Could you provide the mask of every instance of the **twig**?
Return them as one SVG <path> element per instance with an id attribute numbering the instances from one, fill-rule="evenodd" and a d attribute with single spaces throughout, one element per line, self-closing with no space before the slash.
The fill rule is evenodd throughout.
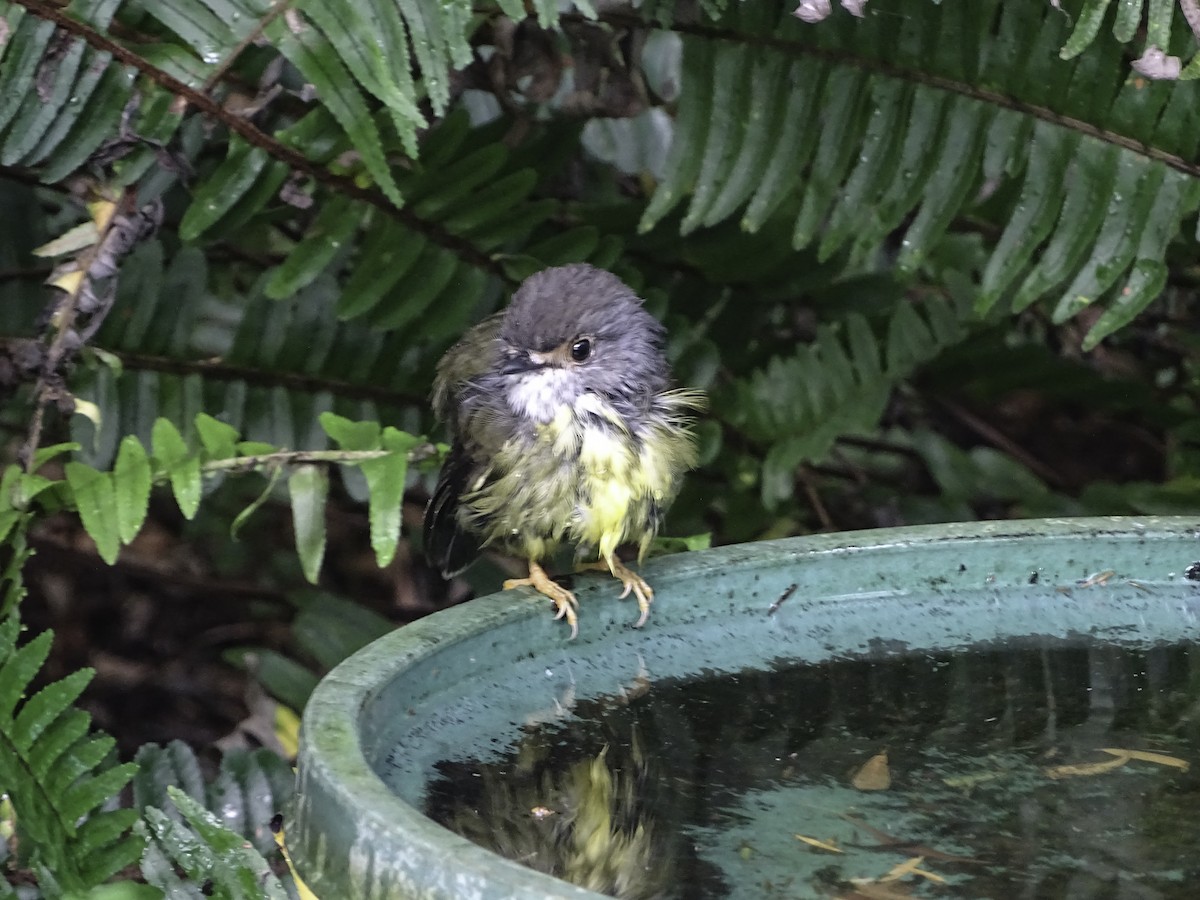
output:
<path id="1" fill-rule="evenodd" d="M 812 470 L 806 465 L 802 465 L 799 471 L 798 476 L 810 503 L 817 515 L 823 530 L 831 532 L 838 530 L 813 483 Z"/>
<path id="2" fill-rule="evenodd" d="M 1067 482 L 1057 472 L 1031 454 L 996 428 L 953 401 L 939 397 L 934 397 L 936 402 L 987 441 L 1010 455 L 1036 474 L 1051 487 L 1063 488 Z"/>
<path id="3" fill-rule="evenodd" d="M 134 203 L 133 189 L 127 187 L 113 203 L 113 210 L 98 227 L 96 241 L 78 255 L 77 270 L 80 276 L 70 292 L 56 285 L 55 289 L 66 295 L 54 304 L 54 313 L 50 318 L 49 328 L 56 329 L 39 367 L 34 389 L 34 410 L 30 420 L 26 440 L 21 449 L 21 457 L 27 472 L 32 473 L 36 454 L 41 438 L 46 408 L 50 402 L 58 397 L 59 387 L 53 383 L 64 378 L 62 369 L 68 354 L 68 338 L 75 334 L 74 326 L 78 313 L 78 300 L 85 290 L 90 290 L 92 267 L 106 251 L 106 240 L 128 207 Z"/>
<path id="4" fill-rule="evenodd" d="M 767 611 L 768 616 L 774 615 L 785 601 L 786 601 L 794 594 L 798 587 L 798 583 L 791 583 L 769 607 Z"/>
<path id="5" fill-rule="evenodd" d="M 352 464 L 391 456 L 393 451 L 384 450 L 362 451 L 328 451 L 279 451 L 271 453 L 243 456 L 227 459 L 209 461 L 201 466 L 202 471 L 235 473 L 270 467 L 313 463 Z M 433 444 L 425 443 L 413 448 L 408 454 L 409 463 L 417 463 L 437 455 L 437 449 Z"/>

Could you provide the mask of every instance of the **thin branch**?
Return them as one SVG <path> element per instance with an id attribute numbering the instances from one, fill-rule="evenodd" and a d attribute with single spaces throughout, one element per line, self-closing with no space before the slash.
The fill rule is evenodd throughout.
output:
<path id="1" fill-rule="evenodd" d="M 1066 486 L 1066 480 L 1049 466 L 1030 453 L 998 429 L 950 399 L 934 396 L 934 400 L 953 416 L 981 437 L 1022 464 L 1051 487 L 1060 489 Z"/>
<path id="2" fill-rule="evenodd" d="M 384 450 L 362 451 L 280 451 L 264 454 L 250 455 L 206 462 L 201 467 L 202 471 L 232 473 L 247 472 L 262 468 L 271 468 L 307 464 L 355 464 L 392 455 L 393 451 Z M 434 457 L 439 453 L 432 443 L 423 443 L 410 450 L 407 455 L 409 463 L 418 463 Z"/>
<path id="3" fill-rule="evenodd" d="M 77 37 L 95 49 L 112 54 L 114 59 L 137 70 L 164 89 L 183 99 L 206 117 L 218 121 L 231 131 L 293 169 L 345 195 L 373 206 L 479 269 L 510 285 L 515 283 L 495 260 L 469 242 L 451 234 L 438 225 L 418 216 L 406 208 L 397 208 L 379 189 L 360 187 L 352 177 L 337 174 L 311 161 L 301 153 L 262 131 L 250 121 L 232 112 L 210 96 L 189 86 L 84 22 L 74 19 L 46 0 L 12 0 L 35 16 L 54 23 L 58 28 Z"/>
<path id="4" fill-rule="evenodd" d="M 95 243 L 80 252 L 75 267 L 78 277 L 70 291 L 55 283 L 54 289 L 63 293 L 64 297 L 53 304 L 54 310 L 49 326 L 55 330 L 39 367 L 33 393 L 35 405 L 21 453 L 26 471 L 32 473 L 41 437 L 47 406 L 62 395 L 63 369 L 71 356 L 79 351 L 70 343 L 80 338 L 74 327 L 79 314 L 79 301 L 84 292 L 91 290 L 92 269 L 104 253 L 112 252 L 105 244 L 122 219 L 122 215 L 135 201 L 135 195 L 132 188 L 126 188 L 112 203 L 113 208 L 98 227 Z"/>
<path id="5" fill-rule="evenodd" d="M 823 530 L 829 532 L 833 532 L 839 530 L 834 522 L 821 498 L 813 479 L 813 470 L 809 467 L 802 464 L 796 476 L 800 482 L 812 508 L 816 514 Z"/>

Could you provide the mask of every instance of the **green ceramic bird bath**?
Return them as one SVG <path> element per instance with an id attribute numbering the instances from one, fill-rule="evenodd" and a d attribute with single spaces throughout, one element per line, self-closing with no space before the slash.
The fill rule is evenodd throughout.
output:
<path id="1" fill-rule="evenodd" d="M 856 878 L 881 884 L 891 870 L 919 897 L 943 877 L 960 897 L 993 896 L 1034 879 L 1038 896 L 1085 896 L 1125 877 L 1169 897 L 1200 848 L 1200 837 L 1178 817 L 1197 806 L 1189 763 L 1200 760 L 1192 725 L 1200 668 L 1187 653 L 1200 613 L 1199 517 L 1009 521 L 876 530 L 732 546 L 656 560 L 643 569 L 657 593 L 648 625 L 635 630 L 636 606 L 616 598 L 610 578 L 579 577 L 580 633 L 576 641 L 529 592 L 508 592 L 475 600 L 397 630 L 343 662 L 319 684 L 304 714 L 297 800 L 286 831 L 298 870 L 321 900 L 408 898 L 583 898 L 601 895 L 495 854 L 431 818 L 549 870 L 629 896 L 794 897 L 832 895 Z M 718 786 L 711 798 L 688 793 L 696 783 Z M 580 835 L 600 815 L 602 831 Z"/>

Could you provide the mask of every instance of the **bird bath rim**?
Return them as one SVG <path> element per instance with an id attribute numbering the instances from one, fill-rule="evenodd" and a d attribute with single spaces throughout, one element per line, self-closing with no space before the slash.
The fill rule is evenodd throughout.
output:
<path id="1" fill-rule="evenodd" d="M 369 760 L 380 725 L 370 721 L 371 704 L 406 676 L 414 683 L 445 666 L 444 678 L 469 677 L 481 650 L 512 659 L 551 649 L 576 654 L 613 640 L 655 641 L 656 637 L 716 620 L 803 617 L 805 604 L 833 605 L 856 597 L 899 607 L 910 592 L 1005 591 L 1036 584 L 1043 572 L 1046 584 L 1074 584 L 1101 570 L 1116 569 L 1115 579 L 1184 583 L 1200 553 L 1200 516 L 1192 517 L 1111 517 L 1011 520 L 904 527 L 817 535 L 722 547 L 653 560 L 644 569 L 659 595 L 645 629 L 631 629 L 635 611 L 631 603 L 617 602 L 609 579 L 589 578 L 576 585 L 581 607 L 579 639 L 568 642 L 568 630 L 525 590 L 497 593 L 431 615 L 386 635 L 341 663 L 321 681 L 305 710 L 301 736 L 297 801 L 287 824 L 288 844 L 299 871 L 318 896 L 379 899 L 397 897 L 539 897 L 574 900 L 604 896 L 534 871 L 487 851 L 446 829 L 391 792 Z M 1148 542 L 1158 550 L 1176 549 L 1175 555 L 1131 564 Z M 672 597 L 674 585 L 702 587 L 685 598 Z M 720 594 L 716 588 L 744 575 L 743 586 Z M 867 573 L 872 559 L 886 565 Z"/>

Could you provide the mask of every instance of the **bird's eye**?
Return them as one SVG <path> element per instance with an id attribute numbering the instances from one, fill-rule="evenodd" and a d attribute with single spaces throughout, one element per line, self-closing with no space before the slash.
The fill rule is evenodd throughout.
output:
<path id="1" fill-rule="evenodd" d="M 570 350 L 571 357 L 576 363 L 581 363 L 588 359 L 592 351 L 592 342 L 587 338 L 580 338 L 573 343 Z"/>

